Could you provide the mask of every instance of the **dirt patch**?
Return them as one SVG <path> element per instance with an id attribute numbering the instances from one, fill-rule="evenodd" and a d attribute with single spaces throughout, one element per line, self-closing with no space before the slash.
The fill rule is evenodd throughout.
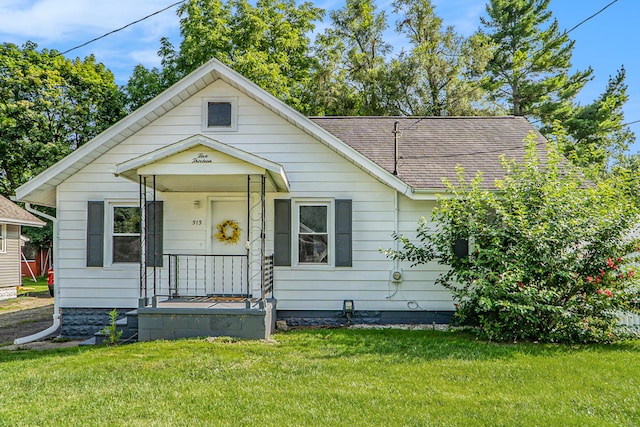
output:
<path id="1" fill-rule="evenodd" d="M 0 301 L 0 347 L 12 344 L 15 339 L 33 334 L 41 331 L 51 326 L 53 319 L 53 298 L 43 295 L 19 297 L 11 300 Z"/>

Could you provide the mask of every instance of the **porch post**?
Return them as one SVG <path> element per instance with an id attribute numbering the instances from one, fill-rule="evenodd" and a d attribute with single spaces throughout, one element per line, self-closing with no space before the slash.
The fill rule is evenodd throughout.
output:
<path id="1" fill-rule="evenodd" d="M 247 272 L 248 282 L 248 296 L 255 298 L 262 298 L 262 293 L 264 264 L 265 242 L 265 175 L 260 175 L 260 180 L 255 176 L 248 176 L 248 189 L 247 193 L 248 199 L 248 229 L 250 230 L 247 237 L 248 243 L 248 268 Z"/>
<path id="2" fill-rule="evenodd" d="M 157 294 L 157 267 L 158 263 L 157 260 L 156 247 L 157 231 L 154 223 L 153 244 L 152 246 L 153 250 L 153 297 L 155 298 Z M 156 200 L 156 176 L 154 173 L 153 178 L 153 204 L 153 221 L 156 222 L 157 209 L 155 204 Z M 146 226 L 146 220 L 145 223 Z M 146 229 L 145 232 L 146 235 Z M 145 262 L 146 265 L 146 259 Z"/>
<path id="3" fill-rule="evenodd" d="M 139 306 L 143 307 L 147 305 L 147 281 L 146 258 L 146 183 L 146 177 L 139 176 L 139 187 L 140 195 L 139 199 L 140 219 L 140 285 Z"/>
<path id="4" fill-rule="evenodd" d="M 260 272 L 260 297 L 264 298 L 263 290 L 265 285 L 265 268 L 266 244 L 265 239 L 266 235 L 265 228 L 265 208 L 266 204 L 265 199 L 265 187 L 266 179 L 265 175 L 261 175 L 261 212 L 260 235 L 260 241 L 261 245 L 260 252 L 261 265 Z"/>

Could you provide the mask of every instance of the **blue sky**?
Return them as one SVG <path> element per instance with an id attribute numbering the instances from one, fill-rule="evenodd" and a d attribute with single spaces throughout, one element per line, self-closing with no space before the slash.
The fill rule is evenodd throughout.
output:
<path id="1" fill-rule="evenodd" d="M 91 39 L 123 26 L 170 5 L 178 0 L 0 0 L 0 41 L 21 44 L 28 40 L 36 42 L 40 47 L 65 51 Z M 625 108 L 626 122 L 640 120 L 640 49 L 637 44 L 640 39 L 640 26 L 636 20 L 640 15 L 640 0 L 619 0 L 603 12 L 570 33 L 570 37 L 574 40 L 573 67 L 582 71 L 590 66 L 594 69 L 594 78 L 581 93 L 579 99 L 580 103 L 589 103 L 603 91 L 608 80 L 623 64 L 626 68 L 630 99 Z M 125 84 L 134 66 L 139 63 L 149 67 L 158 65 L 157 51 L 160 37 L 166 36 L 177 46 L 180 41 L 178 20 L 175 7 L 68 54 L 69 57 L 84 56 L 92 53 L 113 72 L 119 84 Z M 485 0 L 432 0 L 438 14 L 446 25 L 453 25 L 458 33 L 469 35 L 480 26 L 479 17 L 485 13 Z M 559 23 L 560 29 L 569 29 L 607 5 L 612 0 L 551 0 L 549 8 Z M 333 0 L 319 0 L 314 2 L 316 6 L 329 10 L 342 7 L 345 2 Z M 378 8 L 391 12 L 391 0 L 378 0 Z M 640 140 L 640 122 L 631 126 Z M 631 148 L 634 153 L 640 151 L 640 141 Z M 394 26 L 394 17 L 389 16 L 389 25 Z M 318 23 L 319 30 L 328 24 L 324 23 Z M 388 40 L 395 41 L 391 33 Z M 396 43 L 395 49 L 403 47 Z"/>

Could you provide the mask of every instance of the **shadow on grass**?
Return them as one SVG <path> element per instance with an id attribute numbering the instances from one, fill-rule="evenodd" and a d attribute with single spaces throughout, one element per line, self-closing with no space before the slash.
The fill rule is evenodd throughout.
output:
<path id="1" fill-rule="evenodd" d="M 600 352 L 598 353 L 640 351 L 640 341 L 627 341 L 614 344 L 602 345 L 595 344 L 580 345 L 522 343 L 500 343 L 483 341 L 476 338 L 472 333 L 463 331 L 445 331 L 383 329 L 379 330 L 369 329 L 319 329 L 317 330 L 301 330 L 286 332 L 291 337 L 290 344 L 298 343 L 307 347 L 314 346 L 320 350 L 320 358 L 336 358 L 375 355 L 396 357 L 400 360 L 414 359 L 419 360 L 437 360 L 441 359 L 474 360 L 508 359 L 518 355 L 525 355 L 546 357 L 579 352 Z"/>
<path id="2" fill-rule="evenodd" d="M 443 331 L 386 329 L 380 330 L 335 328 L 337 329 L 304 329 L 278 333 L 273 336 L 276 344 L 253 340 L 232 340 L 236 352 L 249 354 L 268 352 L 272 356 L 277 353 L 296 352 L 307 358 L 324 359 L 380 356 L 396 358 L 400 361 L 414 360 L 418 361 L 441 360 L 445 359 L 467 361 L 510 359 L 519 355 L 539 357 L 552 357 L 580 353 L 619 354 L 640 352 L 640 340 L 628 341 L 606 345 L 576 345 L 521 343 L 498 343 L 479 340 L 471 333 L 462 331 Z M 170 347 L 183 349 L 188 346 L 194 352 L 205 351 L 212 346 L 228 346 L 231 341 L 225 340 L 208 341 L 204 338 L 162 341 L 139 343 L 108 348 L 100 346 L 74 347 L 45 350 L 26 350 L 0 351 L 0 364 L 13 361 L 60 359 L 90 352 L 110 352 L 119 353 L 125 360 L 127 354 L 140 352 L 159 353 L 170 351 Z"/>

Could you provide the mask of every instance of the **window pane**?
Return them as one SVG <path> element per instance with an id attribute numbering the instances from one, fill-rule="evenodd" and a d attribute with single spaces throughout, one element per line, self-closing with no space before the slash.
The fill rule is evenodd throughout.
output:
<path id="1" fill-rule="evenodd" d="M 225 102 L 208 102 L 208 114 L 207 127 L 231 127 L 231 103 Z"/>
<path id="2" fill-rule="evenodd" d="M 114 234 L 140 234 L 140 211 L 138 207 L 114 207 Z"/>
<path id="3" fill-rule="evenodd" d="M 327 233 L 327 206 L 300 206 L 300 226 L 299 233 Z"/>
<path id="4" fill-rule="evenodd" d="M 136 263 L 140 262 L 140 240 L 139 236 L 113 236 L 113 263 L 122 262 L 127 262 Z"/>
<path id="5" fill-rule="evenodd" d="M 299 234 L 299 262 L 304 263 L 328 263 L 327 240 L 327 235 L 309 235 Z"/>
<path id="6" fill-rule="evenodd" d="M 33 244 L 26 242 L 22 248 L 22 253 L 27 260 L 30 261 L 34 261 L 36 258 L 37 253 L 37 249 Z"/>

